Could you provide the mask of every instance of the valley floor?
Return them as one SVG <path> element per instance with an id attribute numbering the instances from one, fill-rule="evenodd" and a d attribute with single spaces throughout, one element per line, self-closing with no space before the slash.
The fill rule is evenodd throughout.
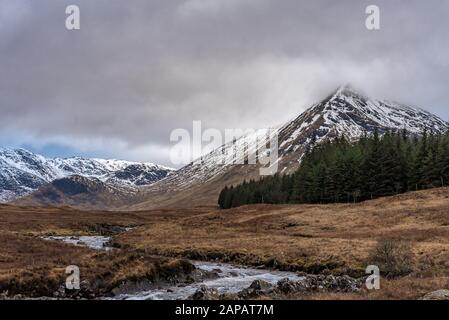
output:
<path id="1" fill-rule="evenodd" d="M 449 188 L 432 189 L 354 204 L 316 205 L 255 205 L 225 210 L 206 207 L 186 209 L 173 209 L 131 212 L 86 212 L 65 208 L 44 209 L 3 205 L 0 209 L 0 292 L 8 290 L 8 294 L 48 295 L 66 279 L 65 266 L 80 265 L 81 277 L 95 284 L 96 292 L 107 294 L 124 283 L 147 280 L 172 281 L 191 272 L 190 265 L 179 258 L 226 262 L 235 264 L 317 274 L 349 275 L 353 277 L 363 277 L 372 250 L 382 240 L 402 241 L 410 244 L 412 251 L 411 273 L 404 276 L 381 280 L 381 289 L 354 293 L 344 293 L 320 291 L 306 294 L 294 294 L 282 297 L 296 299 L 417 299 L 431 291 L 449 288 Z M 100 251 L 42 239 L 49 236 L 100 235 L 112 236 L 112 246 L 120 249 L 108 251 Z M 126 232 L 114 232 L 114 226 L 134 227 Z"/>

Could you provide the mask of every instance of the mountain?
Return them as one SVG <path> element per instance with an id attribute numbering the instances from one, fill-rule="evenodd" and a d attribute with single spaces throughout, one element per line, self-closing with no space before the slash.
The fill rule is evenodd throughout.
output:
<path id="1" fill-rule="evenodd" d="M 376 128 L 381 133 L 390 130 L 400 130 L 404 129 L 413 134 L 419 134 L 425 131 L 439 133 L 448 129 L 448 123 L 436 116 L 422 109 L 389 101 L 372 99 L 357 91 L 348 84 L 339 88 L 323 100 L 313 105 L 292 121 L 275 130 L 278 137 L 278 172 L 285 174 L 291 173 L 297 169 L 304 153 L 315 145 L 339 136 L 344 136 L 350 140 L 356 140 L 364 134 L 372 134 Z M 168 177 L 149 186 L 145 191 L 147 200 L 132 206 L 133 209 L 143 209 L 166 206 L 215 205 L 220 191 L 224 186 L 240 183 L 244 180 L 259 178 L 259 165 L 242 165 L 230 164 L 224 165 L 219 163 L 224 154 L 231 154 L 237 150 L 254 150 L 257 134 L 243 137 L 221 147 L 204 156 L 201 162 L 196 161 L 178 170 Z"/>
<path id="2" fill-rule="evenodd" d="M 439 133 L 448 130 L 448 123 L 436 116 L 422 109 L 389 101 L 372 99 L 358 92 L 348 84 L 339 88 L 325 99 L 312 106 L 294 120 L 283 126 L 279 132 L 279 154 L 287 171 L 291 171 L 292 164 L 296 164 L 306 150 L 312 146 L 339 136 L 343 136 L 352 142 L 365 134 L 372 134 L 376 128 L 380 134 L 390 130 L 405 130 L 409 133 L 419 135 L 425 131 Z"/>
<path id="3" fill-rule="evenodd" d="M 87 178 L 92 178 L 92 180 L 106 184 L 111 188 L 123 190 L 131 190 L 142 186 L 149 185 L 169 175 L 174 170 L 169 168 L 149 163 L 141 163 L 118 160 L 90 159 L 77 157 L 64 159 L 58 158 L 50 159 L 23 149 L 0 148 L 0 202 L 8 202 L 29 194 L 37 190 L 41 187 L 56 180 L 76 176 Z"/>
<path id="4" fill-rule="evenodd" d="M 150 164 L 143 164 L 112 160 L 74 158 L 68 159 L 47 159 L 23 150 L 0 150 L 0 186 L 3 197 L 13 199 L 19 195 L 33 193 L 19 200 L 18 204 L 59 205 L 69 205 L 84 208 L 143 210 L 159 207 L 184 207 L 204 205 L 216 205 L 219 193 L 223 187 L 260 177 L 261 164 L 234 164 L 233 160 L 236 154 L 247 151 L 262 154 L 268 151 L 258 149 L 257 140 L 268 133 L 253 132 L 243 136 L 216 149 L 199 159 L 176 171 Z M 270 131 L 269 136 L 278 138 L 278 157 L 276 162 L 278 173 L 289 174 L 297 169 L 304 154 L 315 145 L 342 135 L 353 142 L 365 134 L 371 134 L 377 129 L 381 134 L 389 130 L 404 130 L 417 135 L 424 131 L 440 133 L 448 129 L 448 124 L 436 116 L 422 109 L 389 101 L 372 99 L 347 85 L 339 88 L 320 102 L 313 105 L 293 120 L 280 127 Z"/>
<path id="5" fill-rule="evenodd" d="M 40 206 L 70 206 L 82 209 L 98 209 L 111 208 L 124 205 L 134 198 L 138 195 L 138 189 L 130 187 L 129 185 L 121 185 L 104 182 L 97 178 L 77 175 L 70 176 L 58 179 L 43 185 L 30 194 L 16 200 L 14 203 L 19 205 Z"/>

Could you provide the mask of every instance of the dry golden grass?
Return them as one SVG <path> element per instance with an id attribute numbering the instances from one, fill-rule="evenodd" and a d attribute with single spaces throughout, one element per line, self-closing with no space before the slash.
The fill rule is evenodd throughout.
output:
<path id="1" fill-rule="evenodd" d="M 119 225 L 126 226 L 143 224 L 146 220 L 131 213 L 89 212 L 83 212 L 66 208 L 41 208 L 19 207 L 1 205 L 0 210 L 0 275 L 0 293 L 6 291 L 11 295 L 22 294 L 29 296 L 44 296 L 51 295 L 66 280 L 65 268 L 70 265 L 79 265 L 82 280 L 87 280 L 97 294 L 106 293 L 125 282 L 137 282 L 143 280 L 158 281 L 177 273 L 187 272 L 189 266 L 176 259 L 157 257 L 131 250 L 111 251 L 97 251 L 82 247 L 51 241 L 42 240 L 39 236 L 50 235 L 81 235 L 96 234 L 106 225 Z"/>
<path id="2" fill-rule="evenodd" d="M 118 243 L 132 247 L 167 254 L 189 255 L 198 254 L 210 258 L 215 257 L 253 264 L 261 264 L 267 260 L 275 258 L 281 266 L 312 272 L 330 268 L 332 272 L 359 274 L 365 269 L 369 251 L 382 239 L 397 239 L 410 242 L 416 257 L 415 269 L 423 273 L 447 275 L 449 256 L 449 212 L 448 189 L 437 189 L 370 201 L 358 204 L 316 205 L 256 205 L 220 211 L 213 209 L 200 211 L 172 209 L 172 215 L 177 218 L 168 219 L 163 215 L 152 216 L 152 222 L 128 234 L 119 235 L 116 239 Z M 152 212 L 141 213 L 148 218 Z"/>
<path id="3" fill-rule="evenodd" d="M 57 271 L 45 272 L 50 275 L 57 274 L 59 268 L 73 262 L 72 256 L 79 257 L 78 262 L 86 266 L 99 264 L 104 272 L 111 268 L 113 275 L 107 277 L 112 284 L 129 277 L 136 277 L 152 274 L 142 263 L 127 262 L 123 268 L 112 268 L 111 260 L 118 264 L 119 254 L 114 258 L 104 256 L 91 250 L 37 240 L 36 235 L 59 234 L 88 234 L 100 224 L 139 226 L 133 230 L 114 237 L 114 242 L 123 249 L 120 253 L 138 252 L 147 258 L 153 255 L 215 260 L 252 265 L 262 265 L 288 270 L 300 270 L 312 273 L 327 272 L 357 276 L 363 275 L 369 255 L 379 240 L 387 239 L 400 240 L 410 243 L 413 254 L 412 274 L 402 278 L 385 280 L 380 291 L 365 291 L 358 294 L 314 294 L 306 297 L 311 299 L 324 298 L 347 299 L 416 298 L 429 291 L 448 287 L 449 265 L 449 188 L 442 188 L 411 193 L 355 204 L 317 205 L 254 205 L 225 210 L 208 207 L 140 211 L 134 212 L 84 212 L 67 208 L 43 209 L 0 206 L 0 230 L 8 245 L 0 249 L 0 276 L 11 279 L 34 263 L 41 272 L 49 265 Z M 37 247 L 29 246 L 31 240 Z M 91 271 L 97 276 L 102 273 Z"/>

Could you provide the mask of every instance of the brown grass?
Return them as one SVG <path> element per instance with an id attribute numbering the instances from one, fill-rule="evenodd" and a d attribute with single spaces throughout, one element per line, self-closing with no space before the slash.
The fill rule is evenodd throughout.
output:
<path id="1" fill-rule="evenodd" d="M 360 204 L 314 205 L 286 205 L 282 206 L 262 205 L 247 206 L 223 211 L 213 209 L 196 211 L 192 210 L 172 210 L 173 219 L 156 214 L 152 218 L 152 223 L 146 224 L 133 232 L 116 237 L 116 241 L 123 245 L 155 252 L 174 255 L 195 255 L 199 257 L 257 264 L 262 264 L 271 259 L 276 259 L 277 265 L 312 272 L 328 269 L 332 272 L 358 274 L 363 273 L 369 253 L 376 245 L 378 240 L 387 239 L 398 239 L 409 242 L 416 257 L 413 268 L 421 273 L 447 275 L 449 256 L 449 203 L 447 199 L 448 189 L 444 188 L 414 193 L 370 201 Z M 141 214 L 147 217 L 156 212 L 152 211 Z"/>
<path id="2" fill-rule="evenodd" d="M 66 280 L 65 268 L 70 265 L 77 265 L 80 269 L 81 281 L 85 280 L 89 282 L 96 294 L 105 294 L 127 281 L 131 283 L 147 280 L 155 282 L 166 280 L 187 272 L 190 265 L 176 259 L 157 257 L 133 250 L 109 251 L 97 251 L 82 247 L 51 241 L 42 240 L 38 236 L 49 235 L 84 235 L 95 234 L 107 225 L 138 225 L 146 222 L 145 218 L 135 216 L 131 213 L 83 212 L 66 208 L 41 209 L 25 207 L 17 207 L 2 205 L 0 209 L 0 271 L 0 293 L 6 291 L 11 295 L 22 294 L 29 296 L 49 296 Z"/>
<path id="3" fill-rule="evenodd" d="M 90 250 L 36 240 L 36 235 L 55 234 L 92 233 L 93 226 L 101 224 L 134 225 L 138 227 L 129 232 L 114 237 L 115 243 L 122 248 L 122 252 L 137 252 L 148 257 L 156 255 L 225 261 L 250 265 L 262 265 L 288 270 L 300 270 L 312 273 L 322 272 L 363 276 L 369 255 L 381 239 L 391 239 L 409 242 L 414 259 L 409 276 L 396 279 L 384 280 L 382 290 L 350 294 L 329 295 L 324 293 L 311 295 L 307 298 L 378 299 L 416 298 L 429 291 L 448 287 L 447 278 L 449 274 L 449 188 L 442 188 L 411 193 L 355 204 L 317 205 L 255 205 L 225 210 L 208 207 L 156 210 L 133 212 L 83 212 L 67 208 L 53 209 L 41 209 L 0 206 L 0 231 L 10 245 L 0 249 L 0 275 L 10 279 L 33 264 L 42 272 L 50 275 L 57 274 L 59 268 L 73 262 L 72 254 L 88 268 L 90 264 L 104 264 L 104 270 L 112 270 L 111 283 L 119 281 L 137 270 L 137 276 L 152 273 L 141 265 L 130 262 L 127 267 L 111 269 L 111 261 L 118 258 L 104 257 Z M 48 263 L 57 271 L 47 272 Z M 28 247 L 31 238 L 37 247 Z"/>

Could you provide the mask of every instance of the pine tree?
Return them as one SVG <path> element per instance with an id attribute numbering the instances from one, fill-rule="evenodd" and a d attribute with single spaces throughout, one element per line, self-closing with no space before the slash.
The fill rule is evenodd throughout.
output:
<path id="1" fill-rule="evenodd" d="M 334 141 L 321 144 L 308 151 L 297 171 L 291 175 L 276 175 L 258 180 L 245 181 L 239 185 L 224 188 L 219 195 L 218 202 L 219 206 L 224 209 L 251 203 L 309 203 L 354 202 L 423 188 L 449 185 L 449 133 L 442 135 L 429 134 L 425 131 L 421 137 L 413 136 L 409 137 L 406 131 L 394 132 L 385 132 L 381 138 L 376 129 L 372 137 L 365 136 L 355 143 L 350 143 L 343 137 L 337 137 Z"/>
<path id="2" fill-rule="evenodd" d="M 220 192 L 218 202 L 219 207 L 223 209 L 226 207 L 224 207 L 225 203 L 225 199 L 228 192 L 228 188 L 226 185 L 225 188 Z"/>
<path id="3" fill-rule="evenodd" d="M 436 165 L 441 183 L 441 186 L 445 186 L 449 184 L 449 138 L 448 134 L 444 134 L 446 135 L 442 136 L 439 142 L 438 150 L 436 158 Z"/>

